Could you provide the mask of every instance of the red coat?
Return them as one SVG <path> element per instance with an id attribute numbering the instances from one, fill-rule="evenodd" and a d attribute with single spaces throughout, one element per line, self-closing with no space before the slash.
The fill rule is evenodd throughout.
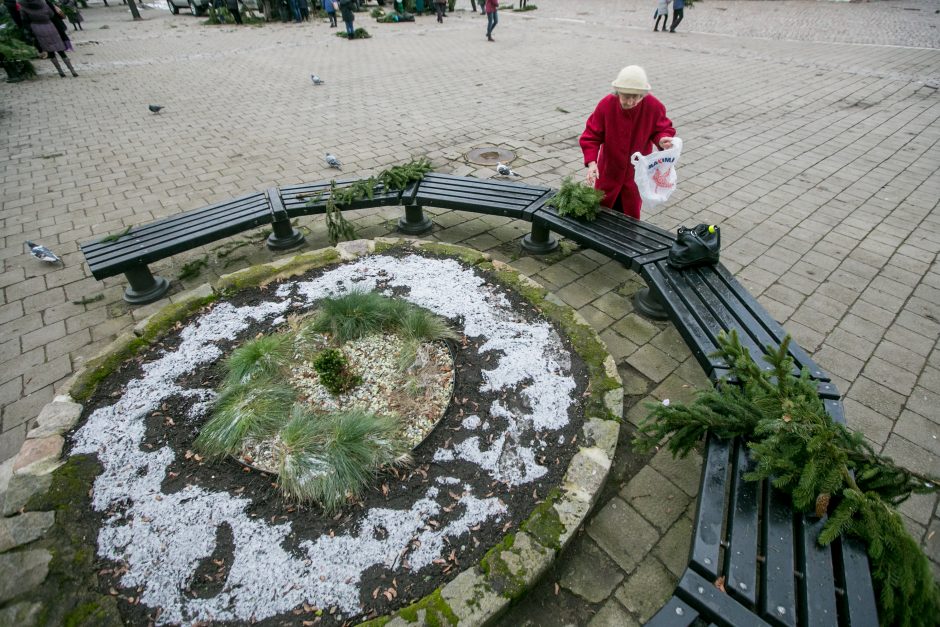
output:
<path id="1" fill-rule="evenodd" d="M 606 192 L 602 204 L 607 207 L 611 207 L 620 193 L 624 213 L 639 219 L 642 203 L 634 179 L 634 170 L 629 158 L 635 151 L 645 155 L 652 152 L 653 144 L 658 144 L 661 139 L 675 136 L 675 131 L 662 103 L 649 93 L 633 109 L 623 110 L 616 94 L 609 94 L 602 99 L 588 119 L 580 140 L 585 165 L 597 160 L 599 175 L 595 187 Z"/>

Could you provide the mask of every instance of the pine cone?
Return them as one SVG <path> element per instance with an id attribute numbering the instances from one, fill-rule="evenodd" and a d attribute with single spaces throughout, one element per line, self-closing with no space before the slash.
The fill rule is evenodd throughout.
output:
<path id="1" fill-rule="evenodd" d="M 817 517 L 822 517 L 827 514 L 829 504 L 831 496 L 829 492 L 819 494 L 816 500 L 815 507 L 815 512 Z"/>

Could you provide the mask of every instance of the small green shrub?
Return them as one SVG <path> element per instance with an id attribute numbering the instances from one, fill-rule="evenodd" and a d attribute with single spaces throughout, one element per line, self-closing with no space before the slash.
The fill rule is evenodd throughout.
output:
<path id="1" fill-rule="evenodd" d="M 212 417 L 202 428 L 194 443 L 196 449 L 210 458 L 218 458 L 239 453 L 246 438 L 261 439 L 271 436 L 288 417 L 296 396 L 295 391 L 290 386 L 269 382 L 253 381 L 248 385 L 232 385 L 223 389 L 215 404 Z"/>
<path id="2" fill-rule="evenodd" d="M 362 39 L 371 38 L 371 36 L 366 29 L 359 27 L 354 30 L 353 35 L 353 39 Z M 336 33 L 336 36 L 343 38 L 347 38 L 347 33 L 344 31 L 340 31 Z"/>
<path id="3" fill-rule="evenodd" d="M 286 334 L 274 334 L 249 341 L 233 351 L 226 361 L 225 368 L 227 373 L 226 385 L 233 385 L 245 383 L 258 378 L 276 378 L 281 370 L 289 363 L 292 357 L 292 338 Z"/>
<path id="4" fill-rule="evenodd" d="M 335 298 L 328 298 L 321 300 L 319 313 L 311 323 L 313 329 L 319 332 L 331 334 L 337 343 L 342 343 L 377 333 L 392 326 L 402 316 L 407 305 L 404 301 L 389 299 L 375 292 L 353 291 L 346 295 Z"/>
<path id="5" fill-rule="evenodd" d="M 382 466 L 404 464 L 411 460 L 406 446 L 398 436 L 400 426 L 394 418 L 375 415 L 357 410 L 325 416 L 317 416 L 296 405 L 290 420 L 279 433 L 282 448 L 279 466 L 279 480 L 281 487 L 287 495 L 301 502 L 318 502 L 329 514 L 339 508 L 351 497 L 358 497 Z"/>
<path id="6" fill-rule="evenodd" d="M 515 12 L 524 12 L 528 11 L 537 10 L 537 6 L 533 4 L 527 4 L 518 8 L 513 8 L 512 11 Z"/>
<path id="7" fill-rule="evenodd" d="M 326 349 L 318 354 L 314 359 L 313 366 L 319 377 L 321 383 L 329 392 L 335 396 L 352 389 L 361 382 L 361 377 L 350 372 L 347 360 L 343 353 L 337 349 Z"/>
<path id="8" fill-rule="evenodd" d="M 372 10 L 370 14 L 372 18 L 378 18 L 382 17 L 386 14 L 385 13 L 383 9 L 377 7 Z"/>
<path id="9" fill-rule="evenodd" d="M 566 177 L 563 181 L 560 191 L 545 204 L 556 208 L 560 216 L 568 216 L 592 222 L 600 209 L 600 202 L 605 194 L 601 191 L 580 182 L 573 182 L 570 177 Z"/>

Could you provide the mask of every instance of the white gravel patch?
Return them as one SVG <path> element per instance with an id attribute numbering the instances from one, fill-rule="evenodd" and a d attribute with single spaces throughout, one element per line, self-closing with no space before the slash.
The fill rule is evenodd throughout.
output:
<path id="1" fill-rule="evenodd" d="M 197 397 L 191 416 L 203 415 L 214 394 L 211 390 L 185 390 L 175 383 L 179 377 L 217 360 L 222 355 L 218 343 L 235 336 L 253 321 L 282 319 L 296 297 L 311 303 L 323 297 L 377 286 L 410 288 L 409 300 L 442 316 L 463 321 L 466 336 L 487 338 L 480 352 L 492 352 L 493 368 L 484 372 L 483 392 L 511 391 L 521 397 L 519 412 L 494 401 L 488 415 L 465 419 L 463 427 L 470 430 L 497 418 L 501 427 L 500 438 L 487 445 L 476 435 L 434 455 L 442 463 L 454 458 L 479 464 L 483 473 L 511 485 L 523 484 L 544 475 L 547 470 L 536 462 L 537 443 L 566 424 L 576 383 L 570 373 L 571 360 L 559 338 L 547 322 L 525 323 L 499 290 L 454 261 L 411 256 L 399 259 L 378 255 L 336 268 L 311 281 L 284 283 L 267 303 L 242 307 L 221 303 L 181 332 L 179 346 L 143 366 L 141 378 L 128 382 L 125 392 L 115 404 L 95 410 L 75 435 L 73 453 L 95 453 L 104 469 L 93 486 L 92 505 L 97 511 L 111 511 L 98 535 L 99 555 L 126 564 L 121 586 L 141 587 L 141 603 L 162 609 L 159 624 L 260 620 L 286 612 L 304 603 L 323 608 L 336 607 L 341 615 L 358 614 L 362 572 L 378 564 L 391 568 L 407 563 L 414 571 L 429 565 L 445 552 L 446 538 L 457 536 L 484 522 L 498 523 L 508 511 L 497 497 L 476 497 L 468 484 L 459 500 L 459 516 L 435 531 L 425 521 L 441 514 L 436 487 L 430 487 L 406 510 L 372 508 L 352 532 L 304 541 L 296 554 L 281 548 L 292 527 L 290 523 L 275 524 L 246 515 L 247 499 L 193 485 L 173 494 L 161 494 L 160 485 L 177 453 L 167 447 L 153 451 L 143 449 L 146 416 L 171 396 L 182 394 Z M 184 593 L 200 561 L 213 553 L 218 527 L 228 523 L 234 534 L 234 559 L 221 592 L 207 599 L 191 598 Z M 459 482 L 454 476 L 437 479 L 443 485 Z"/>

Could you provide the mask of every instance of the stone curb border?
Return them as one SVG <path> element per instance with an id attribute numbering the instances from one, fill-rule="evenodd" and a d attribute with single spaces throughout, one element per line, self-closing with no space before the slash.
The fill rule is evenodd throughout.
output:
<path id="1" fill-rule="evenodd" d="M 178 296 L 175 301 L 139 322 L 131 333 L 122 334 L 74 374 L 67 384 L 68 394 L 60 395 L 42 409 L 18 454 L 0 470 L 0 572 L 19 574 L 0 580 L 0 605 L 14 599 L 43 584 L 53 555 L 47 549 L 18 549 L 44 537 L 55 524 L 55 511 L 22 512 L 30 498 L 48 491 L 52 483 L 52 473 L 63 464 L 64 435 L 78 423 L 83 407 L 74 397 L 88 396 L 98 369 L 121 361 L 152 341 L 170 324 L 220 296 L 238 288 L 284 279 L 330 263 L 355 260 L 363 256 L 401 246 L 459 258 L 468 263 L 490 269 L 520 286 L 534 289 L 535 296 L 522 294 L 543 311 L 545 302 L 571 312 L 574 322 L 604 349 L 603 370 L 610 384 L 601 392 L 594 392 L 608 416 L 585 418 L 582 435 L 584 444 L 572 458 L 561 485 L 530 517 L 486 554 L 481 563 L 468 568 L 437 591 L 395 614 L 368 621 L 368 625 L 403 625 L 445 621 L 462 625 L 489 625 L 517 598 L 536 583 L 558 554 L 567 546 L 591 510 L 605 482 L 613 460 L 623 416 L 623 386 L 615 364 L 601 338 L 583 318 L 534 281 L 488 255 L 469 248 L 423 240 L 399 238 L 377 238 L 373 240 L 357 240 L 252 267 L 221 277 L 215 287 L 205 284 Z M 39 603 L 23 601 L 0 608 L 0 624 L 34 625 L 41 608 Z M 542 533 L 547 525 L 555 532 Z"/>

